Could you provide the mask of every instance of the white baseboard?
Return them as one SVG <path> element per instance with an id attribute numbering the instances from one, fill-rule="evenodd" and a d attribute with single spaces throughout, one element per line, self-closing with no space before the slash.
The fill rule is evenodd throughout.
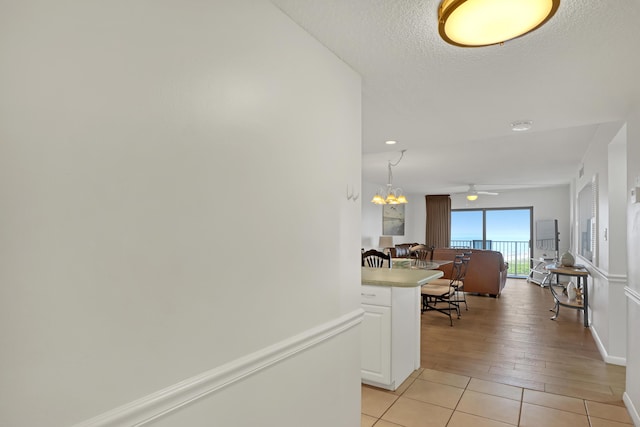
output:
<path id="1" fill-rule="evenodd" d="M 590 327 L 592 336 L 601 355 L 601 356 L 606 363 L 622 366 L 626 366 L 626 358 L 622 357 L 612 356 L 609 355 L 598 334 L 597 329 L 593 326 Z"/>
<path id="2" fill-rule="evenodd" d="M 626 392 L 623 395 L 623 400 L 627 409 L 628 412 L 635 426 L 640 426 L 640 417 L 637 407 L 636 409 L 631 400 L 631 399 Z"/>
<path id="3" fill-rule="evenodd" d="M 593 311 L 589 309 L 590 319 L 590 330 L 603 360 L 607 363 L 622 366 L 626 366 L 627 362 L 626 357 L 616 356 L 611 356 L 608 352 L 607 348 L 602 341 L 598 333 L 597 327 L 592 320 Z M 614 285 L 623 286 L 627 283 L 627 275 L 609 274 L 601 270 L 594 266 L 590 265 L 588 269 L 593 278 L 599 278 L 599 279 L 607 282 L 608 286 Z M 609 311 L 614 308 L 609 307 Z M 626 322 L 624 326 L 626 330 Z"/>
<path id="4" fill-rule="evenodd" d="M 317 345 L 354 327 L 361 323 L 364 313 L 362 309 L 357 309 L 352 312 L 270 346 L 254 353 L 246 355 L 229 363 L 218 367 L 112 410 L 98 416 L 75 425 L 74 427 L 118 427 L 143 426 L 152 421 L 160 418 L 182 407 L 221 390 L 242 379 L 256 374 L 274 364 L 289 358 L 309 348 Z"/>

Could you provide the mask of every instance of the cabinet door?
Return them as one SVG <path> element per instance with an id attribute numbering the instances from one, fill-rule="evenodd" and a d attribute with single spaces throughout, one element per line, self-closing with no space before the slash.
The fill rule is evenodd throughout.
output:
<path id="1" fill-rule="evenodd" d="M 391 307 L 378 306 L 363 304 L 362 307 L 365 312 L 361 325 L 362 337 L 362 379 L 380 384 L 389 385 L 391 381 Z"/>

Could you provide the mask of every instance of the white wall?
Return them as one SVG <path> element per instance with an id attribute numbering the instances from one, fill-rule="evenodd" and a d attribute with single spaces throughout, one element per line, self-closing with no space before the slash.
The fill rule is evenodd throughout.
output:
<path id="1" fill-rule="evenodd" d="M 362 189 L 361 203 L 362 215 L 361 243 L 363 249 L 378 249 L 379 238 L 382 234 L 382 214 L 383 210 L 382 206 L 371 203 L 373 196 L 381 186 L 368 182 L 362 182 Z M 394 245 L 407 242 L 424 242 L 425 218 L 425 208 L 424 195 L 413 194 L 407 195 L 409 203 L 405 205 L 405 231 L 404 235 L 398 236 L 392 236 Z"/>
<path id="2" fill-rule="evenodd" d="M 465 195 L 452 195 L 452 209 L 499 208 L 520 207 L 524 208 L 533 207 L 533 220 L 535 233 L 535 221 L 542 220 L 557 219 L 559 234 L 559 252 L 562 253 L 569 248 L 569 228 L 570 196 L 569 185 L 550 187 L 500 191 L 498 196 L 480 195 L 476 201 L 471 202 L 466 199 Z M 554 254 L 534 248 L 534 257 L 541 257 L 544 253 L 550 256 Z"/>
<path id="3" fill-rule="evenodd" d="M 610 272 L 610 253 L 616 245 L 623 246 L 620 241 L 616 242 L 604 237 L 609 234 L 612 225 L 615 231 L 616 223 L 610 220 L 611 215 L 617 217 L 619 211 L 624 212 L 623 206 L 617 206 L 620 202 L 616 195 L 616 190 L 611 194 L 610 188 L 620 184 L 616 171 L 609 171 L 610 168 L 621 168 L 624 172 L 624 167 L 610 160 L 610 151 L 616 148 L 611 146 L 624 145 L 626 137 L 623 130 L 624 124 L 620 122 L 611 122 L 600 126 L 593 136 L 587 151 L 583 158 L 583 169 L 584 173 L 582 177 L 576 176 L 576 192 L 582 190 L 586 185 L 590 185 L 594 175 L 598 188 L 597 195 L 598 199 L 597 214 L 597 247 L 594 266 L 606 272 Z M 626 263 L 617 264 L 615 273 L 626 273 Z M 613 153 L 616 157 L 622 154 L 618 151 Z M 610 185 L 610 178 L 615 181 Z M 613 200 L 609 199 L 613 195 Z"/>
<path id="4" fill-rule="evenodd" d="M 561 251 L 566 251 L 569 246 L 569 227 L 570 195 L 569 186 L 559 186 L 546 188 L 504 191 L 497 196 L 480 197 L 476 202 L 470 202 L 462 195 L 452 195 L 452 209 L 483 208 L 527 207 L 533 206 L 534 224 L 537 219 L 559 219 L 560 245 Z M 411 242 L 425 242 L 426 212 L 425 196 L 420 194 L 409 194 L 405 212 L 406 216 L 405 236 L 394 236 L 394 243 Z M 379 236 L 382 229 L 382 220 L 381 207 L 369 203 L 377 187 L 374 183 L 363 183 L 362 220 L 362 235 L 363 247 L 370 248 L 364 244 L 372 240 L 373 248 L 377 246 Z M 542 251 L 535 250 L 533 254 L 537 257 L 542 256 Z"/>
<path id="5" fill-rule="evenodd" d="M 370 202 L 379 186 L 365 181 L 362 181 L 361 198 L 361 205 L 362 216 L 361 225 L 361 247 L 366 250 L 378 248 L 379 238 L 382 234 L 382 207 L 374 204 Z M 404 236 L 393 236 L 394 244 L 404 242 Z M 405 209 L 405 215 L 407 214 Z"/>
<path id="6" fill-rule="evenodd" d="M 626 339 L 627 335 L 625 293 L 627 263 L 625 258 L 627 227 L 624 223 L 626 212 L 627 189 L 623 189 L 626 173 L 623 164 L 626 160 L 626 133 L 623 122 L 614 122 L 601 125 L 593 136 L 583 160 L 583 176 L 579 178 L 577 169 L 573 182 L 566 186 L 537 189 L 501 191 L 498 196 L 481 196 L 476 202 L 470 202 L 462 195 L 452 195 L 452 209 L 522 207 L 533 206 L 534 221 L 542 219 L 559 219 L 560 253 L 570 250 L 575 254 L 577 239 L 571 229 L 575 222 L 575 194 L 596 175 L 598 184 L 598 247 L 596 263 L 592 264 L 577 256 L 579 263 L 587 264 L 590 272 L 590 300 L 592 332 L 604 359 L 609 363 L 626 364 Z M 407 209 L 407 233 L 401 238 L 394 238 L 395 242 L 424 242 L 425 224 L 425 203 L 423 195 L 409 194 L 410 203 Z M 367 194 L 363 198 L 363 242 L 369 235 L 375 243 L 382 223 L 379 208 L 369 203 L 371 196 Z M 363 189 L 373 194 L 376 184 L 368 184 Z M 534 250 L 534 257 L 542 256 L 542 250 Z"/>
<path id="7" fill-rule="evenodd" d="M 610 206 L 609 213 L 609 227 L 602 230 L 602 240 L 607 246 L 609 271 L 618 274 L 626 274 L 627 270 L 626 245 L 622 244 L 611 245 L 610 242 L 625 242 L 627 234 L 627 204 L 628 200 L 627 181 L 627 126 L 624 125 L 608 146 L 608 173 Z"/>
<path id="8" fill-rule="evenodd" d="M 590 273 L 590 286 L 589 291 L 591 326 L 591 331 L 603 357 L 606 362 L 625 365 L 626 361 L 626 335 L 627 331 L 624 289 L 627 279 L 625 254 L 626 246 L 626 228 L 622 223 L 626 208 L 626 198 L 622 196 L 624 182 L 626 155 L 626 132 L 624 124 L 619 122 L 612 122 L 601 125 L 593 136 L 583 160 L 583 177 L 576 176 L 575 194 L 586 185 L 590 185 L 594 177 L 597 184 L 597 250 L 593 263 L 577 255 L 577 263 L 585 264 Z M 577 238 L 573 247 L 578 247 Z"/>
<path id="9" fill-rule="evenodd" d="M 188 402 L 179 412 L 166 416 L 189 420 L 188 425 L 271 425 L 292 426 L 357 425 L 360 416 L 359 345 L 359 253 L 360 205 L 346 198 L 345 187 L 360 188 L 360 79 L 353 71 L 266 1 L 202 2 L 114 1 L 106 2 L 22 0 L 3 8 L 0 29 L 0 176 L 0 343 L 0 425 L 13 427 L 87 425 L 86 420 L 117 408 L 95 425 L 131 425 Z"/>
<path id="10" fill-rule="evenodd" d="M 626 328 L 618 325 L 626 325 L 627 312 L 624 291 L 627 281 L 627 268 L 626 245 L 627 228 L 626 217 L 628 193 L 626 184 L 627 176 L 626 162 L 627 148 L 627 127 L 623 126 L 608 146 L 608 227 L 600 229 L 600 237 L 607 255 L 609 292 L 609 332 L 611 337 L 609 341 L 608 354 L 619 356 L 621 363 L 626 357 Z"/>
<path id="11" fill-rule="evenodd" d="M 629 190 L 634 187 L 640 186 L 640 130 L 640 106 L 636 106 L 635 111 L 631 114 L 627 123 L 627 179 L 626 183 L 627 197 L 627 237 L 626 241 L 627 249 L 627 275 L 628 285 L 626 289 L 628 314 L 627 321 L 627 358 L 625 403 L 633 418 L 635 425 L 640 425 L 640 336 L 638 332 L 640 328 L 640 264 L 638 260 L 640 256 L 640 203 L 630 204 Z"/>

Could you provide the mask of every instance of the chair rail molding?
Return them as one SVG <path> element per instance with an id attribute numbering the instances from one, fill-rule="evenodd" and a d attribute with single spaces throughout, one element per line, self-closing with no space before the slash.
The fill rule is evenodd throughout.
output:
<path id="1" fill-rule="evenodd" d="M 640 292 L 630 287 L 627 286 L 623 289 L 625 290 L 625 294 L 628 298 L 631 301 L 640 306 Z"/>
<path id="2" fill-rule="evenodd" d="M 318 345 L 362 323 L 364 311 L 360 308 L 332 320 L 255 352 L 153 393 L 73 426 L 74 427 L 118 427 L 143 426 L 180 408 L 219 391 L 242 379 L 256 374 L 272 365 L 289 358 L 307 349 Z"/>
<path id="3" fill-rule="evenodd" d="M 611 274 L 607 276 L 605 276 L 607 280 L 610 285 L 614 285 L 622 288 L 622 290 L 626 289 L 626 286 L 628 282 L 628 277 L 627 275 L 615 274 Z"/>

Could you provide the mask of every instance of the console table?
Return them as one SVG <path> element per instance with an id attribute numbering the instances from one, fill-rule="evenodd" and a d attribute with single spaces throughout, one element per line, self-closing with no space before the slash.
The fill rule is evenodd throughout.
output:
<path id="1" fill-rule="evenodd" d="M 549 287 L 556 303 L 553 310 L 555 310 L 555 315 L 550 319 L 554 320 L 558 317 L 560 305 L 561 306 L 583 311 L 584 327 L 589 327 L 588 305 L 589 301 L 588 296 L 588 285 L 587 280 L 589 273 L 584 267 L 568 267 L 552 264 L 545 267 L 549 272 L 556 275 L 556 281 L 557 285 L 550 283 Z M 562 292 L 558 293 L 555 288 L 565 288 L 560 284 L 559 275 L 572 277 L 576 277 L 576 285 L 582 292 L 582 301 L 574 300 L 569 300 L 568 296 L 564 295 Z"/>

